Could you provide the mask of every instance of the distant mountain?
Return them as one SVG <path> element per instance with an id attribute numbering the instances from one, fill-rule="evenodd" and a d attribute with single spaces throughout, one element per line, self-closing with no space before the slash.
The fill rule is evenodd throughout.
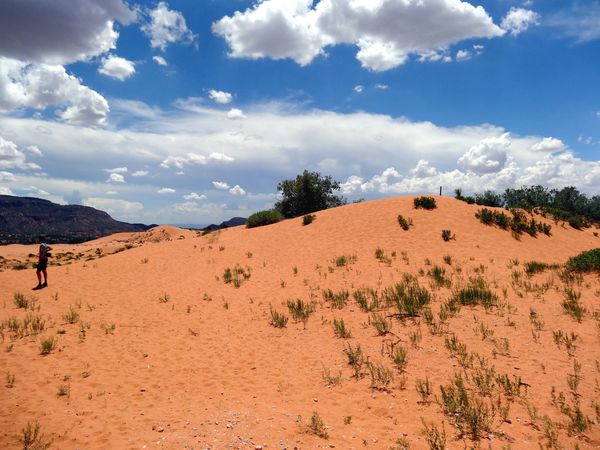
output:
<path id="1" fill-rule="evenodd" d="M 78 205 L 59 205 L 46 200 L 37 198 L 0 195 L 0 245 L 15 243 L 28 244 L 35 243 L 40 235 L 48 243 L 77 243 L 94 239 L 119 232 L 137 232 L 144 231 L 156 225 L 131 224 L 114 220 L 107 213 L 90 207 Z"/>
<path id="2" fill-rule="evenodd" d="M 237 226 L 241 225 L 245 225 L 247 220 L 246 218 L 238 217 L 234 217 L 226 221 L 225 221 L 218 225 L 214 224 L 209 225 L 201 229 L 204 231 L 214 231 L 219 229 Z"/>

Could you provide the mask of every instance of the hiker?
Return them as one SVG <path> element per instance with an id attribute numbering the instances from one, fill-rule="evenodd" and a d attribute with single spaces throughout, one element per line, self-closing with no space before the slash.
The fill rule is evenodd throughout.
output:
<path id="1" fill-rule="evenodd" d="M 43 242 L 41 237 L 38 241 L 40 245 L 39 246 L 38 261 L 36 273 L 38 280 L 38 285 L 32 290 L 38 290 L 47 287 L 47 268 L 48 258 L 52 249 L 50 246 Z M 41 274 L 43 273 L 44 279 L 44 283 L 42 284 Z"/>

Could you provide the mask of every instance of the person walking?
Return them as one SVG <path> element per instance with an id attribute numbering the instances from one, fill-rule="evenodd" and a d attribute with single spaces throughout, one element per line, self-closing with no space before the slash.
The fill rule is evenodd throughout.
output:
<path id="1" fill-rule="evenodd" d="M 46 245 L 41 238 L 38 240 L 39 244 L 38 261 L 36 273 L 38 280 L 38 285 L 32 290 L 38 290 L 44 288 L 48 286 L 47 281 L 47 265 L 50 254 L 51 247 L 47 243 Z M 42 273 L 44 278 L 44 282 L 42 284 Z"/>

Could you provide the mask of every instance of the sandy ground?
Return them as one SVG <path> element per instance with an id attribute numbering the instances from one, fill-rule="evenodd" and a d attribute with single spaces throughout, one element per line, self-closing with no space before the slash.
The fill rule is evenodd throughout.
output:
<path id="1" fill-rule="evenodd" d="M 463 448 L 478 444 L 455 428 L 456 418 L 444 413 L 440 385 L 448 385 L 457 373 L 471 380 L 481 365 L 520 383 L 520 393 L 508 397 L 496 382 L 489 395 L 479 395 L 469 380 L 468 391 L 483 404 L 509 405 L 508 415 L 496 412 L 490 430 L 479 434 L 480 447 L 524 449 L 553 444 L 553 434 L 562 448 L 600 448 L 600 281 L 594 274 L 571 283 L 588 312 L 579 323 L 562 309 L 565 284 L 556 268 L 527 278 L 522 269 L 527 260 L 562 264 L 571 256 L 600 245 L 594 229 L 579 231 L 552 223 L 552 236 L 512 238 L 509 232 L 481 224 L 473 215 L 479 207 L 440 197 L 437 210 L 413 210 L 411 196 L 356 204 L 317 213 L 315 222 L 303 227 L 301 218 L 255 229 L 237 227 L 207 235 L 165 226 L 140 234 L 120 234 L 79 245 L 54 245 L 55 265 L 49 266 L 49 288 L 31 292 L 36 282 L 34 269 L 12 270 L 8 268 L 36 251 L 35 246 L 0 246 L 6 267 L 0 273 L 0 318 L 3 340 L 0 356 L 0 449 L 23 448 L 22 428 L 37 421 L 46 440 L 53 439 L 52 449 L 129 449 L 152 448 L 220 449 L 235 448 L 334 448 L 348 449 L 429 448 L 423 422 L 445 430 L 447 448 Z M 381 290 L 400 281 L 405 273 L 413 274 L 434 296 L 430 306 L 437 320 L 441 305 L 472 277 L 483 277 L 498 297 L 499 307 L 463 307 L 434 334 L 423 316 L 402 320 L 390 316 L 391 332 L 378 337 L 370 313 L 361 310 L 351 294 L 362 286 Z M 382 363 L 395 377 L 387 387 L 374 387 L 366 363 L 356 379 L 343 349 L 359 344 L 370 363 Z M 316 306 L 305 326 L 292 320 L 285 302 L 299 298 Z M 41 333 L 10 331 L 8 321 L 21 321 L 38 314 L 45 324 Z M 454 333 L 473 355 L 469 364 L 451 355 L 445 343 Z M 350 291 L 347 306 L 337 310 L 322 297 L 325 289 Z M 238 265 L 250 276 L 237 287 L 223 280 L 225 269 Z M 436 265 L 442 267 L 453 285 L 436 287 L 428 273 Z M 576 333 L 575 348 L 569 351 L 555 343 L 554 332 Z M 407 364 L 403 371 L 395 366 L 389 354 L 392 347 L 407 348 Z M 573 431 L 569 414 L 578 405 L 585 416 L 586 431 Z M 343 319 L 353 336 L 345 340 L 334 335 L 333 320 Z M 284 329 L 270 325 L 271 308 L 291 318 Z M 322 419 L 328 438 L 318 437 L 310 425 L 314 412 Z M 13 299 L 16 292 L 35 299 L 29 309 L 17 308 Z M 40 355 L 40 341 L 54 336 L 57 347 L 46 356 Z M 398 213 L 413 219 L 414 226 L 404 232 L 397 223 Z M 430 382 L 432 395 L 426 400 L 416 390 L 417 383 Z M 443 229 L 451 229 L 455 239 L 445 243 L 440 236 Z M 563 412 L 552 398 L 553 387 L 557 398 L 564 392 Z M 349 263 L 339 267 L 334 260 L 347 255 Z M 392 305 L 378 312 L 390 315 L 396 311 Z M 374 258 L 378 247 L 389 261 Z M 409 337 L 419 331 L 422 338 L 413 344 Z"/>

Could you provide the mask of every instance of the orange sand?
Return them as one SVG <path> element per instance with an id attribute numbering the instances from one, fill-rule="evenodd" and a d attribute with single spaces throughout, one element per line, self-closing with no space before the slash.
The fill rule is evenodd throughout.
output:
<path id="1" fill-rule="evenodd" d="M 79 260 L 60 256 L 61 266 L 49 266 L 49 288 L 31 293 L 36 281 L 33 269 L 0 271 L 0 323 L 13 316 L 22 321 L 28 312 L 12 303 L 15 291 L 34 296 L 47 328 L 38 336 L 15 337 L 5 328 L 0 357 L 0 376 L 8 372 L 16 377 L 13 388 L 0 386 L 0 448 L 21 448 L 21 429 L 29 422 L 39 421 L 44 435 L 54 440 L 53 449 L 117 449 L 164 448 L 208 449 L 245 448 L 391 448 L 400 436 L 416 449 L 427 448 L 421 419 L 445 426 L 448 448 L 466 447 L 436 401 L 423 405 L 415 388 L 416 379 L 430 379 L 435 397 L 440 397 L 439 386 L 463 370 L 444 346 L 444 336 L 433 336 L 421 319 L 392 322 L 393 335 L 377 336 L 368 316 L 351 297 L 345 309 L 333 309 L 323 300 L 322 289 L 353 291 L 359 287 L 385 288 L 400 280 L 403 273 L 427 272 L 426 259 L 445 268 L 455 285 L 480 271 L 501 299 L 505 290 L 511 312 L 464 307 L 449 322 L 449 329 L 500 373 L 519 376 L 530 387 L 510 404 L 509 423 L 496 420 L 497 435 L 482 439 L 481 447 L 527 449 L 546 443 L 541 416 L 548 415 L 557 425 L 559 441 L 565 448 L 600 448 L 600 426 L 591 400 L 600 401 L 600 328 L 592 313 L 599 310 L 600 284 L 597 275 L 587 275 L 577 288 L 589 313 L 580 324 L 564 313 L 561 306 L 563 283 L 553 270 L 523 280 L 540 284 L 552 279 L 549 291 L 536 295 L 511 286 L 511 274 L 529 260 L 560 263 L 584 250 L 600 246 L 593 229 L 578 231 L 552 223 L 552 236 L 512 238 L 511 233 L 481 224 L 473 215 L 479 207 L 439 197 L 436 211 L 413 210 L 411 196 L 354 204 L 318 213 L 314 223 L 303 227 L 301 218 L 255 229 L 237 227 L 206 235 L 170 227 L 160 227 L 145 233 L 115 235 L 79 245 L 55 245 L 53 254 L 80 253 Z M 342 350 L 347 342 L 360 345 L 370 360 L 394 368 L 384 346 L 399 339 L 409 349 L 404 390 L 398 370 L 388 391 L 372 389 L 369 374 L 357 381 Z M 551 404 L 551 387 L 571 398 L 566 380 L 575 359 L 581 364 L 580 406 L 592 423 L 582 435 L 569 435 L 566 416 Z M 298 298 L 318 303 L 305 328 L 291 320 L 280 330 L 269 325 L 271 307 L 290 316 L 285 301 Z M 552 332 L 559 329 L 578 334 L 574 359 L 554 344 Z M 494 354 L 495 345 L 475 332 L 481 322 L 489 326 L 496 339 L 508 338 L 509 354 Z M 222 281 L 224 268 L 249 267 L 252 275 L 237 288 Z M 431 306 L 436 316 L 441 304 L 451 295 L 451 289 L 430 287 L 431 278 L 423 274 L 418 280 L 436 296 Z M 36 246 L 0 246 L 0 257 L 23 262 Z M 314 410 L 322 417 L 330 438 L 324 439 L 306 431 Z M 334 337 L 332 319 L 343 318 L 353 335 L 348 341 Z M 40 339 L 56 335 L 58 347 L 48 356 L 40 355 Z M 534 308 L 545 324 L 534 342 L 529 308 Z M 343 377 L 340 385 L 327 386 L 323 378 L 324 367 Z M 397 214 L 412 218 L 415 226 L 404 232 L 397 223 Z M 73 304 L 81 323 L 69 324 L 62 318 Z M 337 268 L 333 260 L 341 255 L 356 256 L 356 262 Z M 408 333 L 420 329 L 422 336 L 418 349 L 410 346 Z M 373 257 L 379 246 L 392 261 L 389 266 Z M 441 238 L 441 229 L 451 229 L 457 239 L 445 243 Z M 537 408 L 539 419 L 532 421 L 525 402 Z M 69 396 L 57 396 L 60 384 L 70 386 Z M 452 256 L 452 266 L 443 263 L 444 254 Z"/>

